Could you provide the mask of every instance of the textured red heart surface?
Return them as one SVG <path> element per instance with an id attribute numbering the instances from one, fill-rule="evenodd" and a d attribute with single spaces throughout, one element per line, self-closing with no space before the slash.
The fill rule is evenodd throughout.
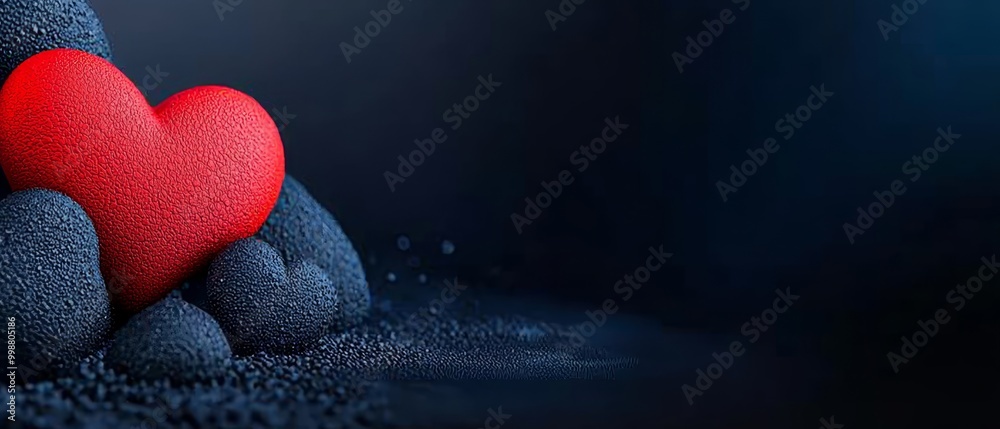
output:
<path id="1" fill-rule="evenodd" d="M 61 49 L 40 53 L 26 60 L 13 72 L 0 91 L 0 164 L 13 190 L 43 187 L 64 193 L 81 205 L 93 222 L 99 238 L 101 270 L 116 306 L 133 313 L 159 300 L 207 264 L 231 242 L 252 236 L 262 226 L 278 197 L 284 175 L 283 146 L 276 126 L 266 111 L 253 98 L 235 90 L 216 86 L 197 87 L 174 95 L 154 108 L 124 74 L 106 60 L 80 51 Z"/>

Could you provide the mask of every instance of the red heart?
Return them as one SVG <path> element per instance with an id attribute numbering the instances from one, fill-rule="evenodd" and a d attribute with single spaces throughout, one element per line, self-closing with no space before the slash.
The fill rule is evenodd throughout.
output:
<path id="1" fill-rule="evenodd" d="M 10 76 L 0 91 L 0 163 L 13 190 L 41 187 L 63 192 L 80 204 L 93 221 L 100 243 L 101 269 L 114 301 L 125 310 L 133 313 L 157 301 L 206 264 L 229 244 L 257 233 L 277 200 L 284 175 L 284 153 L 278 130 L 267 112 L 251 97 L 235 90 L 214 86 L 196 87 L 172 96 L 157 107 L 150 107 L 142 94 L 123 73 L 106 60 L 80 51 L 60 49 L 40 53 L 23 62 Z"/>

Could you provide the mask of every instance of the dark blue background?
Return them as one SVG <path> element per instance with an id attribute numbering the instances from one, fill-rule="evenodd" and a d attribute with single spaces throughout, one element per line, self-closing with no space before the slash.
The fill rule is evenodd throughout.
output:
<path id="1" fill-rule="evenodd" d="M 872 398 L 907 405 L 956 388 L 952 378 L 981 380 L 996 373 L 988 369 L 1000 354 L 994 340 L 996 293 L 990 284 L 907 369 L 931 378 L 892 378 L 884 355 L 943 305 L 946 291 L 976 272 L 980 258 L 998 250 L 997 141 L 1000 29 L 995 25 L 999 6 L 991 2 L 929 0 L 886 42 L 875 22 L 890 18 L 892 1 L 809 2 L 756 0 L 681 74 L 670 57 L 723 9 L 737 7 L 727 0 L 699 2 L 587 1 L 553 33 L 543 13 L 558 1 L 412 2 L 348 65 L 338 46 L 387 2 L 245 1 L 221 21 L 209 0 L 94 2 L 112 41 L 117 64 L 136 81 L 157 63 L 171 75 L 148 95 L 153 103 L 194 84 L 225 84 L 253 94 L 266 108 L 286 106 L 296 117 L 284 131 L 288 171 L 300 178 L 335 214 L 364 253 L 385 253 L 399 232 L 425 243 L 447 236 L 459 246 L 449 268 L 511 290 L 546 292 L 593 307 L 612 294 L 612 284 L 644 261 L 647 246 L 663 244 L 676 255 L 625 310 L 654 313 L 668 326 L 710 329 L 736 336 L 741 323 L 767 306 L 776 287 L 791 287 L 804 297 L 767 342 L 781 354 L 834 362 L 841 371 L 835 396 L 848 402 Z M 617 115 L 633 126 L 521 236 L 514 230 L 509 216 L 569 164 L 568 155 L 599 133 L 603 117 Z M 381 175 L 441 122 L 441 112 L 473 90 L 477 76 L 491 74 L 504 85 L 393 194 Z M 836 94 L 724 204 L 714 185 L 768 137 L 778 137 L 774 122 L 806 101 L 810 86 L 823 84 Z M 938 127 L 950 126 L 963 137 L 852 244 L 841 227 L 901 174 L 902 164 L 932 144 Z M 958 396 L 984 401 L 990 394 L 961 387 Z M 891 378 L 893 391 L 870 387 Z M 781 375 L 796 382 L 803 374 Z"/>
<path id="2" fill-rule="evenodd" d="M 348 65 L 338 46 L 371 19 L 368 10 L 385 8 L 386 2 L 244 1 L 221 20 L 209 0 L 93 2 L 112 41 L 116 63 L 137 83 L 156 65 L 171 75 L 147 94 L 153 104 L 192 85 L 223 84 L 252 94 L 267 108 L 285 108 L 296 117 L 283 130 L 288 166 L 340 220 L 369 264 L 370 280 L 377 289 L 388 272 L 399 274 L 398 288 L 415 287 L 416 272 L 430 273 L 437 280 L 455 275 L 476 287 L 524 296 L 539 292 L 580 308 L 564 313 L 542 305 L 540 318 L 576 320 L 614 294 L 611 285 L 643 263 L 648 247 L 662 245 L 676 255 L 622 310 L 653 316 L 665 329 L 657 334 L 635 319 L 619 316 L 593 340 L 640 358 L 642 383 L 567 389 L 483 385 L 482 398 L 516 397 L 525 419 L 531 410 L 560 419 L 611 395 L 618 402 L 575 415 L 590 424 L 621 409 L 642 409 L 632 420 L 732 427 L 725 419 L 792 427 L 828 414 L 849 425 L 889 427 L 981 427 L 996 402 L 1000 350 L 996 287 L 993 279 L 958 313 L 945 297 L 998 251 L 1000 207 L 996 182 L 998 95 L 997 5 L 990 2 L 929 0 L 885 41 L 876 22 L 893 14 L 893 1 L 807 2 L 755 0 L 680 74 L 670 56 L 734 2 L 586 2 L 553 32 L 543 13 L 560 2 L 404 2 L 404 10 Z M 743 339 L 741 325 L 770 305 L 777 287 L 802 297 L 725 377 L 691 408 L 678 390 L 733 340 Z M 407 180 L 390 193 L 382 174 L 442 122 L 441 112 L 474 91 L 477 76 L 491 74 L 504 85 Z M 631 128 L 519 236 L 509 217 L 569 165 L 569 155 L 600 132 L 604 117 L 619 115 Z M 895 179 L 906 179 L 902 165 L 934 143 L 937 128 L 949 126 L 963 137 L 851 244 L 842 228 Z M 778 137 L 782 147 L 725 203 L 715 186 L 769 137 Z M 951 309 L 951 321 L 896 374 L 886 358 L 940 308 Z M 815 84 L 836 93 L 788 142 L 780 138 L 774 122 L 804 102 Z M 409 234 L 426 265 L 418 271 L 403 267 L 405 254 L 392 249 L 397 233 Z M 531 305 L 497 297 L 483 303 L 493 311 L 521 313 Z M 444 237 L 457 243 L 457 254 L 442 257 L 436 247 Z M 413 402 L 410 415 L 425 415 L 429 408 Z M 555 399 L 536 402 L 525 391 Z M 470 387 L 457 396 L 479 398 Z"/>
<path id="3" fill-rule="evenodd" d="M 674 202 L 681 191 L 669 177 L 678 148 L 686 145 L 646 131 L 660 119 L 646 116 L 641 105 L 663 99 L 649 83 L 677 79 L 664 68 L 663 35 L 653 25 L 664 12 L 647 5 L 588 2 L 553 32 L 543 14 L 550 6 L 528 2 L 403 2 L 403 11 L 348 65 L 338 45 L 355 37 L 353 27 L 370 22 L 369 9 L 385 9 L 386 1 L 357 3 L 308 1 L 268 2 L 245 1 L 221 20 L 209 0 L 111 2 L 93 2 L 107 29 L 118 65 L 138 83 L 157 65 L 170 76 L 147 94 L 153 104 L 190 86 L 221 83 L 250 93 L 267 109 L 284 107 L 295 116 L 284 131 L 288 171 L 302 180 L 338 217 L 353 240 L 366 253 L 393 246 L 396 233 L 406 233 L 421 244 L 448 237 L 459 249 L 449 263 L 465 277 L 484 276 L 498 266 L 505 274 L 502 284 L 519 288 L 553 291 L 590 303 L 609 297 L 616 279 L 643 263 L 648 246 L 663 244 L 675 251 L 680 239 L 666 235 L 681 207 Z M 601 132 L 605 118 L 618 115 L 631 127 L 521 236 L 510 221 L 511 212 L 524 210 L 524 198 L 541 192 L 540 182 L 555 180 L 560 170 L 572 168 L 569 155 Z M 412 177 L 391 192 L 382 173 L 397 170 L 397 156 L 414 150 L 414 139 L 424 139 L 437 127 L 446 127 L 449 137 Z M 474 91 L 478 76 L 491 74 L 503 85 L 455 132 L 442 121 L 442 112 Z M 660 272 L 648 297 L 664 297 L 670 287 L 683 286 Z"/>
<path id="4" fill-rule="evenodd" d="M 391 247 L 395 233 L 408 233 L 416 240 L 448 237 L 459 245 L 453 262 L 461 267 L 505 268 L 505 286 L 553 291 L 592 304 L 610 295 L 613 282 L 639 265 L 648 246 L 662 244 L 676 253 L 671 268 L 655 275 L 645 303 L 670 318 L 710 320 L 746 300 L 731 298 L 757 291 L 770 295 L 775 278 L 826 259 L 855 260 L 877 246 L 895 246 L 907 225 L 926 221 L 955 204 L 973 204 L 970 210 L 951 210 L 947 216 L 974 216 L 992 207 L 995 118 L 996 31 L 988 2 L 931 0 L 885 42 L 875 23 L 891 14 L 890 1 L 821 4 L 754 0 L 745 12 L 731 2 L 586 2 L 553 33 L 543 13 L 559 2 L 403 2 L 404 9 L 349 65 L 338 48 L 386 2 L 245 1 L 220 19 L 209 0 L 95 2 L 113 44 L 117 64 L 138 82 L 156 64 L 171 75 L 148 96 L 155 103 L 187 86 L 221 83 L 249 92 L 267 108 L 284 107 L 297 116 L 284 130 L 288 168 L 333 210 L 354 240 L 365 251 Z M 964 137 L 852 247 L 841 226 L 900 174 L 900 165 L 933 142 L 936 127 L 950 125 Z M 633 126 L 519 237 L 509 216 L 569 164 L 569 155 L 599 132 L 604 117 L 618 115 Z M 491 73 L 504 85 L 407 180 L 390 193 L 382 174 L 441 122 L 442 111 L 474 90 L 477 76 Z M 837 94 L 725 204 L 714 184 L 775 133 L 774 122 L 804 102 L 811 86 L 823 84 Z M 736 9 L 736 20 L 680 75 L 670 57 L 724 8 Z M 677 301 L 703 310 L 678 318 Z"/>

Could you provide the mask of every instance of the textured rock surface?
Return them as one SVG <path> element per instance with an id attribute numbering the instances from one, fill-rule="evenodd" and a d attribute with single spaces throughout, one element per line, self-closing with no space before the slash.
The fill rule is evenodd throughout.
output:
<path id="1" fill-rule="evenodd" d="M 222 378 L 210 384 L 203 383 L 178 385 L 165 380 L 137 383 L 110 369 L 102 352 L 86 360 L 74 373 L 55 380 L 35 383 L 22 390 L 25 407 L 19 409 L 19 417 L 42 428 L 84 427 L 127 427 L 155 423 L 159 427 L 359 428 L 392 427 L 414 427 L 393 418 L 391 396 L 405 380 L 421 380 L 420 389 L 434 389 L 455 379 L 517 380 L 611 379 L 622 369 L 634 366 L 633 361 L 599 349 L 573 345 L 564 334 L 570 329 L 517 317 L 497 317 L 466 312 L 422 316 L 421 323 L 413 323 L 410 312 L 374 310 L 372 320 L 343 333 L 330 333 L 314 347 L 294 355 L 277 355 L 264 352 L 233 359 Z M 455 405 L 444 403 L 435 406 L 443 411 Z"/>
<path id="2" fill-rule="evenodd" d="M 29 190 L 12 194 L 0 202 L 0 311 L 4 318 L 14 317 L 17 344 L 16 357 L 22 368 L 21 377 L 30 378 L 34 372 L 48 372 L 63 364 L 74 364 L 101 346 L 110 328 L 109 298 L 99 271 L 98 242 L 93 226 L 80 206 L 64 195 L 48 190 Z"/>
<path id="3" fill-rule="evenodd" d="M 30 56 L 50 49 L 64 48 L 81 50 L 111 60 L 111 50 L 101 23 L 94 12 L 85 0 L 8 0 L 0 2 L 0 87 L 11 71 Z"/>
<path id="4" fill-rule="evenodd" d="M 280 252 L 286 260 L 304 260 L 312 262 L 324 270 L 340 292 L 341 318 L 337 320 L 335 329 L 340 330 L 360 322 L 369 313 L 371 302 L 368 284 L 358 254 L 334 217 L 311 196 L 302 184 L 289 175 L 286 175 L 278 201 L 257 237 L 267 242 Z"/>
<path id="5" fill-rule="evenodd" d="M 174 297 L 168 297 L 134 316 L 117 332 L 106 357 L 106 364 L 137 380 L 155 381 L 168 378 L 174 381 L 187 382 L 212 379 L 221 376 L 226 370 L 227 361 L 232 355 L 229 345 L 218 323 L 209 315 L 193 305 Z"/>
<path id="6" fill-rule="evenodd" d="M 246 239 L 234 243 L 215 259 L 209 271 L 207 283 L 208 309 L 218 320 L 227 334 L 234 349 L 245 354 L 260 351 L 287 353 L 299 351 L 311 346 L 330 330 L 339 312 L 337 290 L 321 269 L 308 261 L 292 261 L 287 266 L 279 253 L 265 242 L 255 239 Z"/>

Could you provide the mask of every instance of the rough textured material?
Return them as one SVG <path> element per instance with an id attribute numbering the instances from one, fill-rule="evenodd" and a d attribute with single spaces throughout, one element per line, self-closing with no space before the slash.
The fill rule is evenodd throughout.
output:
<path id="1" fill-rule="evenodd" d="M 128 312 L 136 312 L 160 299 L 234 241 L 252 236 L 263 224 L 278 197 L 284 173 L 284 154 L 277 128 L 267 112 L 252 97 L 223 87 L 199 87 L 174 95 L 153 110 L 130 80 L 106 60 L 83 52 L 63 49 L 44 52 L 27 60 L 12 73 L 0 93 L 0 162 L 14 191 L 36 186 L 60 191 L 79 203 L 90 217 L 100 238 L 101 267 L 114 302 Z"/>
<path id="2" fill-rule="evenodd" d="M 187 382 L 206 380 L 221 376 L 226 370 L 227 361 L 232 355 L 229 345 L 218 323 L 202 310 L 178 298 L 168 297 L 132 317 L 124 327 L 118 331 L 106 357 L 106 364 L 138 380 L 154 381 L 168 378 L 174 381 Z"/>
<path id="3" fill-rule="evenodd" d="M 388 419 L 383 385 L 369 380 L 347 377 L 335 368 L 306 358 L 258 356 L 253 358 L 238 358 L 230 365 L 221 380 L 210 383 L 177 383 L 166 380 L 136 382 L 110 367 L 103 353 L 98 353 L 82 363 L 72 372 L 61 378 L 33 384 L 22 389 L 18 401 L 18 420 L 40 429 L 92 428 L 96 429 L 129 428 L 263 428 L 287 429 L 383 427 Z"/>
<path id="4" fill-rule="evenodd" d="M 338 319 L 335 329 L 339 331 L 358 323 L 368 314 L 371 304 L 368 284 L 358 254 L 334 217 L 311 196 L 302 184 L 289 175 L 285 178 L 279 198 L 266 222 L 257 236 L 278 250 L 286 260 L 304 260 L 312 262 L 324 270 L 340 292 L 341 311 L 342 319 Z"/>
<path id="5" fill-rule="evenodd" d="M 49 190 L 30 190 L 12 194 L 0 202 L 0 311 L 4 318 L 14 317 L 17 343 L 16 357 L 20 368 L 19 377 L 30 379 L 34 373 L 45 373 L 64 364 L 74 364 L 101 346 L 110 328 L 109 298 L 99 271 L 98 242 L 93 226 L 80 206 L 64 195 Z"/>
<path id="6" fill-rule="evenodd" d="M 552 380 L 575 379 L 611 379 L 617 371 L 634 365 L 631 361 L 603 351 L 573 346 L 554 335 L 543 334 L 539 325 L 527 320 L 487 317 L 463 320 L 443 315 L 416 326 L 403 326 L 406 314 L 397 314 L 377 323 L 370 322 L 343 333 L 334 333 L 324 337 L 316 347 L 295 355 L 275 355 L 264 352 L 234 359 L 221 380 L 210 384 L 180 385 L 164 380 L 145 383 L 132 382 L 110 368 L 100 353 L 80 365 L 77 371 L 57 380 L 33 384 L 22 390 L 23 405 L 17 417 L 40 428 L 91 427 L 136 427 L 144 423 L 154 427 L 356 428 L 415 427 L 395 420 L 387 394 L 398 385 L 395 380 L 514 379 Z M 433 389 L 434 383 L 420 383 Z M 535 333 L 526 336 L 525 328 Z M 450 404 L 439 404 L 442 410 Z"/>
<path id="7" fill-rule="evenodd" d="M 111 60 L 111 50 L 99 19 L 85 0 L 8 0 L 0 2 L 0 87 L 18 65 L 33 55 L 48 50 L 59 48 L 65 48 L 81 50 Z"/>
<path id="8" fill-rule="evenodd" d="M 456 379 L 513 380 L 613 379 L 637 364 L 634 360 L 572 341 L 572 327 L 521 317 L 499 317 L 483 313 L 474 292 L 470 289 L 441 311 L 423 312 L 431 300 L 440 295 L 439 285 L 408 284 L 386 289 L 375 300 L 395 304 L 375 306 L 367 321 L 346 331 L 328 334 L 312 347 L 290 356 L 263 352 L 232 358 L 222 378 L 204 383 L 179 383 L 172 380 L 136 381 L 111 367 L 105 352 L 99 352 L 59 378 L 33 383 L 20 389 L 18 418 L 39 428 L 98 428 L 137 427 L 190 428 L 207 427 L 302 428 L 477 427 L 472 425 L 414 425 L 393 410 L 415 406 L 409 402 L 449 388 Z M 433 406 L 439 414 L 464 406 L 446 400 Z M 485 395 L 474 400 L 495 401 L 497 392 L 487 388 Z M 538 401 L 554 400 L 547 394 Z"/>
<path id="9" fill-rule="evenodd" d="M 234 347 L 239 353 L 253 353 L 259 351 L 286 353 L 300 351 L 314 344 L 331 329 L 338 312 L 338 291 L 322 270 L 311 262 L 293 261 L 286 266 L 280 254 L 268 244 L 255 239 L 247 239 L 236 242 L 228 248 L 212 263 L 207 280 L 208 307 L 220 322 Z"/>

